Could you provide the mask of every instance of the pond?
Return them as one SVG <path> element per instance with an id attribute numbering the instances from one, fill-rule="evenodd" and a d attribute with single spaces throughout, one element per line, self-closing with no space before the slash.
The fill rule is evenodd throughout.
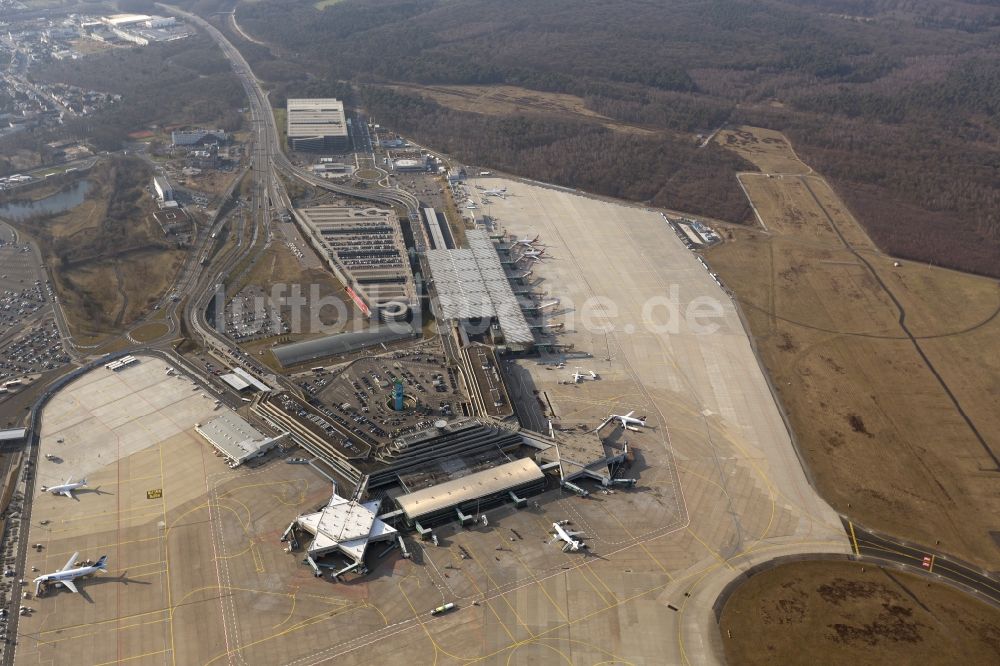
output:
<path id="1" fill-rule="evenodd" d="M 0 218 L 8 219 L 16 222 L 40 215 L 62 213 L 82 203 L 93 184 L 87 180 L 79 180 L 67 189 L 36 201 L 14 201 L 4 204 L 0 204 Z"/>

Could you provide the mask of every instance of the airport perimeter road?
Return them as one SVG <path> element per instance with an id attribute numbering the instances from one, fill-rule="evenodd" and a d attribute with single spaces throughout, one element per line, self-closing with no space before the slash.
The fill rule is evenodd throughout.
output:
<path id="1" fill-rule="evenodd" d="M 1000 581 L 987 573 L 971 565 L 918 545 L 908 543 L 864 528 L 843 518 L 844 525 L 852 542 L 856 556 L 860 558 L 890 562 L 920 569 L 927 573 L 944 579 L 961 587 L 989 603 L 1000 606 Z"/>

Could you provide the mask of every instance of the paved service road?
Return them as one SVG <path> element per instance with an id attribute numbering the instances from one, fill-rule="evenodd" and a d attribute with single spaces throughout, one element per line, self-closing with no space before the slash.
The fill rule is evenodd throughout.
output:
<path id="1" fill-rule="evenodd" d="M 990 574 L 962 561 L 915 544 L 911 544 L 866 529 L 844 518 L 844 525 L 851 539 L 856 555 L 862 558 L 886 561 L 917 568 L 961 586 L 989 603 L 1000 605 L 1000 581 Z"/>

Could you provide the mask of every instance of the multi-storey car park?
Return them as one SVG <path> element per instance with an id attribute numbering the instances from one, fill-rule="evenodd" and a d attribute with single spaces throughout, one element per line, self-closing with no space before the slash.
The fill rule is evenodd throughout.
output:
<path id="1" fill-rule="evenodd" d="M 349 295 L 365 315 L 388 321 L 402 321 L 408 319 L 417 303 L 413 275 L 399 221 L 393 209 L 358 208 L 330 205 L 296 209 L 295 216 L 316 250 L 327 262 L 330 269 L 346 287 Z"/>

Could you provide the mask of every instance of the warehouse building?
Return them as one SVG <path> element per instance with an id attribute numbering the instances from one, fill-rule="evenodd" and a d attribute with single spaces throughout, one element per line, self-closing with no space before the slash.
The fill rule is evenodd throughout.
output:
<path id="1" fill-rule="evenodd" d="M 227 135 L 222 129 L 194 129 L 185 131 L 172 131 L 171 138 L 173 145 L 183 147 L 225 142 L 227 139 Z"/>
<path id="2" fill-rule="evenodd" d="M 349 133 L 343 103 L 334 98 L 318 99 L 299 99 L 287 99 L 287 141 L 292 150 L 317 152 L 328 151 L 342 152 L 349 149 Z"/>
<path id="3" fill-rule="evenodd" d="M 169 182 L 165 176 L 161 175 L 156 175 L 153 179 L 153 187 L 156 197 L 162 202 L 172 201 L 174 198 L 174 192 Z"/>

